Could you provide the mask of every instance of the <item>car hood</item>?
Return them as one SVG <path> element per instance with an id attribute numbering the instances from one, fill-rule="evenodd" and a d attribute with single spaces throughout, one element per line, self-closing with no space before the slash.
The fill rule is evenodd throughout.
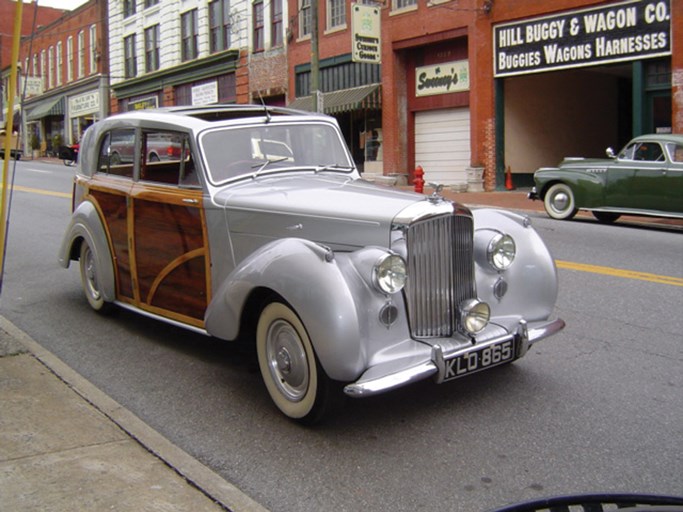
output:
<path id="1" fill-rule="evenodd" d="M 559 166 L 564 169 L 579 169 L 601 167 L 606 167 L 613 164 L 615 160 L 600 158 L 585 158 L 569 157 L 564 159 L 563 159 Z"/>
<path id="2" fill-rule="evenodd" d="M 391 223 L 397 214 L 409 206 L 426 200 L 424 195 L 369 183 L 363 180 L 322 174 L 316 175 L 307 174 L 290 176 L 261 177 L 226 188 L 215 195 L 214 203 L 225 208 L 227 213 L 228 228 L 233 236 L 244 235 L 271 238 L 297 237 L 307 239 L 328 245 L 335 249 L 349 249 L 371 245 L 390 246 Z"/>

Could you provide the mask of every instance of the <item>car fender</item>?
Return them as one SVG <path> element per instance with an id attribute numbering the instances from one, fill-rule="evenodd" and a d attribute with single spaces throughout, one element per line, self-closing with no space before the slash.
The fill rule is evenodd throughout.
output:
<path id="1" fill-rule="evenodd" d="M 58 255 L 60 265 L 65 268 L 69 267 L 70 261 L 79 259 L 80 244 L 83 240 L 87 242 L 94 254 L 98 270 L 100 290 L 106 302 L 113 302 L 116 298 L 116 292 L 115 277 L 112 257 L 107 236 L 99 214 L 94 204 L 89 201 L 84 201 L 78 205 L 73 214 L 64 236 Z"/>
<path id="2" fill-rule="evenodd" d="M 577 207 L 589 207 L 602 205 L 605 191 L 606 172 L 591 172 L 586 169 L 581 169 L 543 168 L 536 171 L 534 178 L 538 197 L 543 201 L 547 192 L 552 185 L 556 183 L 563 183 L 571 187 Z"/>
<path id="3" fill-rule="evenodd" d="M 364 352 L 361 346 L 361 327 L 353 295 L 340 267 L 335 254 L 329 249 L 307 240 L 295 238 L 288 238 L 271 242 L 260 248 L 238 265 L 219 286 L 210 303 L 205 316 L 205 327 L 208 333 L 219 338 L 230 340 L 238 337 L 243 311 L 251 294 L 258 289 L 266 289 L 276 293 L 288 302 L 301 319 L 308 333 L 320 362 L 329 377 L 336 380 L 347 381 L 355 379 L 364 366 Z"/>
<path id="4" fill-rule="evenodd" d="M 556 267 L 551 253 L 537 232 L 531 226 L 529 217 L 508 211 L 484 208 L 473 210 L 476 229 L 475 234 L 475 273 L 479 298 L 489 303 L 493 320 L 499 317 L 522 318 L 529 322 L 542 321 L 547 320 L 553 312 L 558 294 L 558 280 Z M 514 239 L 517 250 L 514 262 L 506 271 L 496 271 L 490 265 L 485 251 L 490 240 L 497 233 L 509 234 Z M 501 296 L 500 291 L 503 287 L 507 291 Z"/>

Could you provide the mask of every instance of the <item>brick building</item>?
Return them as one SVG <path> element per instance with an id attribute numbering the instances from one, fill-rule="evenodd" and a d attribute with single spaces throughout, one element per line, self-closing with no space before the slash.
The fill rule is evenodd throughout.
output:
<path id="1" fill-rule="evenodd" d="M 8 90 L 6 82 L 9 78 L 9 68 L 11 64 L 10 60 L 11 56 L 16 8 L 16 0 L 0 0 L 0 69 L 3 77 L 2 92 L 0 99 L 0 122 L 4 126 L 5 122 L 7 99 L 6 95 Z M 20 33 L 22 37 L 29 36 L 33 30 L 34 20 L 36 27 L 42 27 L 50 24 L 63 15 L 65 11 L 48 7 L 37 6 L 33 3 L 23 5 L 23 13 Z M 19 101 L 14 99 L 15 111 L 19 110 Z M 15 123 L 13 130 L 17 132 L 19 128 Z M 23 85 L 20 80 L 18 86 Z"/>
<path id="2" fill-rule="evenodd" d="M 426 180 L 461 186 L 478 174 L 472 169 L 483 169 L 486 190 L 502 187 L 505 169 L 510 169 L 517 184 L 527 184 L 535 168 L 556 164 L 564 156 L 602 156 L 606 146 L 619 147 L 634 135 L 654 131 L 683 132 L 683 39 L 680 35 L 683 16 L 681 0 L 638 0 L 630 1 L 560 0 L 555 2 L 503 0 L 392 0 L 365 3 L 381 10 L 381 63 L 366 71 L 352 59 L 351 24 L 330 25 L 343 7 L 349 20 L 352 4 L 335 0 L 319 1 L 319 28 L 320 90 L 333 107 L 323 101 L 323 110 L 338 117 L 358 161 L 365 157 L 360 150 L 369 130 L 380 135 L 379 172 L 411 175 L 418 164 L 424 168 Z M 293 105 L 310 109 L 309 88 L 312 57 L 308 0 L 290 0 L 290 11 L 299 14 L 291 29 L 289 101 Z M 368 95 L 336 107 L 333 91 L 349 98 L 352 87 L 377 86 L 361 90 Z"/>
<path id="3" fill-rule="evenodd" d="M 108 74 L 106 33 L 107 0 L 91 0 L 72 11 L 66 11 L 56 20 L 49 24 L 38 28 L 32 36 L 23 38 L 20 49 L 21 74 L 26 83 L 26 93 L 23 105 L 23 135 L 24 149 L 28 154 L 32 149 L 31 141 L 36 141 L 41 152 L 56 152 L 59 145 L 68 145 L 78 142 L 84 130 L 92 123 L 108 114 Z"/>

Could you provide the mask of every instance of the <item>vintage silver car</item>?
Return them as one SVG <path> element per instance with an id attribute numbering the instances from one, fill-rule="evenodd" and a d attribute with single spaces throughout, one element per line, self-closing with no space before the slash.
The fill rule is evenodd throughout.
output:
<path id="1" fill-rule="evenodd" d="M 102 312 L 115 305 L 225 340 L 243 339 L 254 343 L 263 380 L 275 404 L 287 417 L 313 423 L 329 413 L 343 396 L 367 397 L 430 377 L 440 383 L 513 361 L 525 355 L 531 344 L 564 328 L 564 321 L 552 317 L 557 294 L 557 278 L 554 260 L 526 217 L 509 212 L 484 209 L 473 211 L 435 195 L 429 196 L 373 184 L 361 179 L 334 118 L 273 107 L 236 106 L 180 107 L 116 115 L 92 125 L 84 135 L 74 187 L 74 210 L 58 257 L 64 267 L 79 259 L 84 293 L 91 307 Z M 143 157 L 148 139 L 166 136 L 181 142 L 177 159 L 154 162 Z M 134 140 L 136 156 L 131 163 L 112 158 L 112 141 Z"/>

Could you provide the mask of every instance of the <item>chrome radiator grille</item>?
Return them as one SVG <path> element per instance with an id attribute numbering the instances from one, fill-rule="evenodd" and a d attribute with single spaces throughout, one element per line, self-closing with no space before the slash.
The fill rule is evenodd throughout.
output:
<path id="1" fill-rule="evenodd" d="M 476 297 L 473 254 L 473 220 L 468 216 L 451 215 L 437 217 L 415 223 L 408 228 L 407 235 L 408 261 L 408 280 L 405 287 L 410 325 L 413 338 L 449 337 L 460 327 L 456 308 L 463 299 Z"/>

